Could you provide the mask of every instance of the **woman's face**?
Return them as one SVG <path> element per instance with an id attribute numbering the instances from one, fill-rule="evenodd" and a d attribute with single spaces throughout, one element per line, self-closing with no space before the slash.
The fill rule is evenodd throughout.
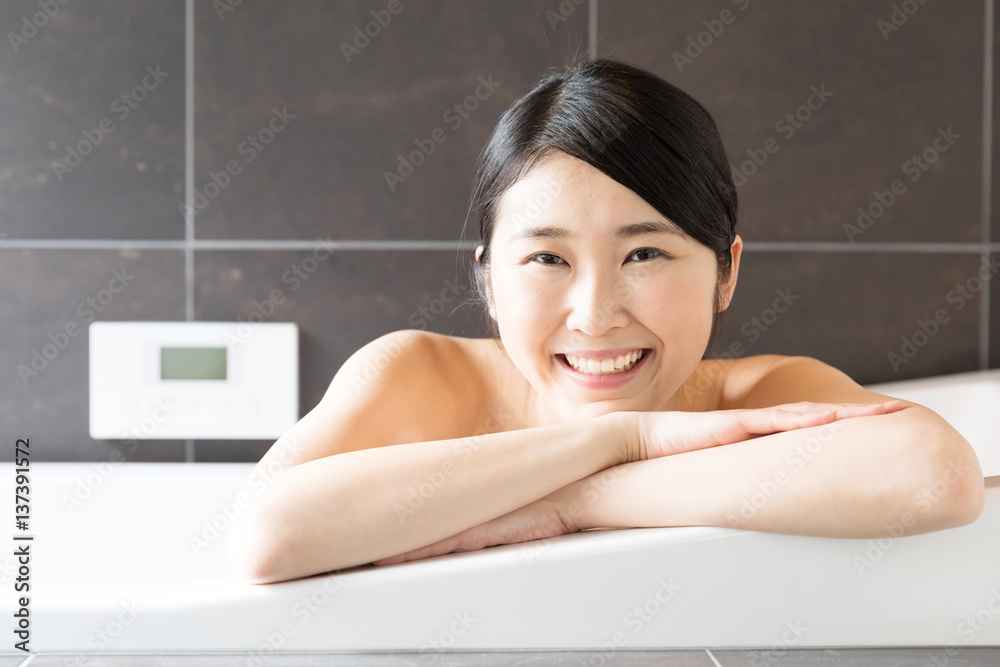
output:
<path id="1" fill-rule="evenodd" d="M 715 306 L 717 271 L 716 257 L 710 249 L 687 236 L 638 195 L 583 161 L 559 152 L 543 161 L 502 196 L 494 231 L 487 284 L 490 292 L 490 314 L 496 319 L 505 351 L 537 394 L 537 410 L 556 412 L 562 420 L 575 420 L 623 410 L 673 410 L 673 395 L 696 368 L 708 343 Z M 734 265 L 724 304 L 728 305 L 737 274 L 741 242 L 738 237 L 733 247 Z M 637 363 L 629 363 L 631 351 L 644 351 Z M 570 360 L 588 372 L 570 367 Z"/>

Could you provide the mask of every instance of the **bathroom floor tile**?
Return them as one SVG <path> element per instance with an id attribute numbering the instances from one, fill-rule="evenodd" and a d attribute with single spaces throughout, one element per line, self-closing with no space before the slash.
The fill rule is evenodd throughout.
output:
<path id="1" fill-rule="evenodd" d="M 994 667 L 1000 663 L 1000 648 L 988 647 L 970 647 L 947 649 L 943 647 L 926 648 L 914 647 L 910 648 L 789 649 L 775 650 L 729 650 L 713 649 L 712 654 L 722 667 L 824 667 L 828 666 L 847 667 L 935 667 L 939 666 L 956 667 Z"/>
<path id="2" fill-rule="evenodd" d="M 1000 663 L 1000 647 L 969 647 L 952 649 L 949 653 L 944 647 L 915 648 L 876 648 L 753 650 L 711 649 L 711 656 L 705 650 L 627 650 L 612 655 L 595 651 L 510 651 L 422 653 L 404 652 L 382 653 L 287 653 L 263 656 L 258 664 L 262 667 L 343 667 L 351 666 L 384 667 L 428 666 L 441 667 L 499 667 L 536 665 L 548 667 L 588 667 L 602 665 L 621 667 L 751 667 L 827 667 L 920 667 L 940 665 L 950 667 L 994 667 Z M 114 667 L 165 667 L 175 665 L 215 667 L 233 667 L 246 664 L 246 655 L 238 653 L 223 654 L 115 655 L 38 655 L 31 663 L 32 667 L 94 667 L 98 665 Z M 16 656 L 0 656 L 0 667 L 19 665 L 21 658 Z"/>
<path id="3" fill-rule="evenodd" d="M 619 667 L 713 667 L 712 661 L 704 650 L 648 651 L 629 650 L 611 654 L 589 651 L 514 651 L 417 653 L 411 652 L 381 653 L 290 653 L 262 656 L 257 664 L 261 667 L 424 667 L 502 667 L 525 666 L 552 667 L 588 667 L 604 665 Z M 166 667 L 176 665 L 186 665 L 202 667 L 241 667 L 247 664 L 246 654 L 228 654 L 50 656 L 40 655 L 31 663 L 32 667 L 61 667 L 66 664 L 75 667 Z"/>

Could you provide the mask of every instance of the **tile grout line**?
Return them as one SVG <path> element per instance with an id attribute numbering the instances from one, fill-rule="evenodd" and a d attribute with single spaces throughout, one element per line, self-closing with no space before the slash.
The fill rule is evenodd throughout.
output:
<path id="1" fill-rule="evenodd" d="M 194 140 L 194 0 L 186 0 L 185 5 L 185 184 L 185 235 L 184 244 L 185 266 L 185 318 L 188 322 L 194 320 Z M 195 463 L 194 439 L 185 439 L 185 462 Z"/>
<path id="2" fill-rule="evenodd" d="M 194 234 L 194 130 L 193 118 L 194 114 L 193 87 L 194 54 L 193 33 L 193 15 L 194 11 L 193 0 L 186 0 L 185 7 L 185 165 L 185 236 L 184 240 L 185 260 L 185 300 L 186 320 L 194 320 L 193 250 Z"/>
<path id="3" fill-rule="evenodd" d="M 721 663 L 718 662 L 718 661 L 709 649 L 704 649 L 705 651 L 716 667 L 722 667 Z"/>
<path id="4" fill-rule="evenodd" d="M 992 126 L 994 77 L 993 67 L 994 35 L 994 0 L 984 0 L 984 59 L 983 82 L 983 139 L 982 162 L 982 242 L 987 246 L 981 258 L 983 266 L 990 266 L 991 229 L 992 203 L 992 149 L 994 128 Z M 984 279 L 980 299 L 979 349 L 980 353 L 979 366 L 981 370 L 989 369 L 990 359 L 991 282 Z"/>
<path id="5" fill-rule="evenodd" d="M 921 253 L 944 254 L 980 254 L 1000 249 L 1000 243 L 987 244 L 974 242 L 964 243 L 914 242 L 874 242 L 858 243 L 818 241 L 814 242 L 802 241 L 744 241 L 744 250 L 763 252 L 788 252 L 793 251 L 824 252 L 863 253 L 873 252 L 882 253 Z"/>
<path id="6" fill-rule="evenodd" d="M 379 250 L 422 251 L 474 249 L 479 241 L 415 240 L 370 240 L 348 239 L 343 240 L 269 239 L 186 239 L 171 240 L 157 239 L 29 239 L 0 239 L 0 249 L 118 249 L 123 248 L 196 250 L 313 250 L 320 247 L 326 250 L 356 251 Z M 745 241 L 744 250 L 754 252 L 807 252 L 973 254 L 981 255 L 1000 251 L 1000 242 L 981 243 L 895 242 L 871 242 L 859 243 L 820 241 Z"/>
<path id="7" fill-rule="evenodd" d="M 588 10 L 588 36 L 589 60 L 592 62 L 597 59 L 597 24 L 598 16 L 597 9 L 598 0 L 590 0 Z"/>

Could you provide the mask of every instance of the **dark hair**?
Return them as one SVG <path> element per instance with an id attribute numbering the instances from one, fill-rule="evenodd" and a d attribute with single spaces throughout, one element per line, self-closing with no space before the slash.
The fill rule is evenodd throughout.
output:
<path id="1" fill-rule="evenodd" d="M 734 239 L 737 214 L 737 194 L 722 141 L 711 114 L 691 96 L 648 71 L 620 61 L 600 59 L 593 62 L 577 63 L 545 76 L 535 87 L 504 112 L 479 158 L 470 209 L 478 222 L 483 252 L 473 272 L 474 298 L 483 308 L 494 338 L 499 339 L 498 325 L 489 315 L 484 273 L 489 270 L 491 243 L 501 196 L 543 159 L 559 151 L 586 162 L 631 190 L 691 237 L 714 251 L 717 259 L 718 287 L 709 347 L 718 333 L 723 281 L 729 277 L 732 266 L 731 245 Z"/>

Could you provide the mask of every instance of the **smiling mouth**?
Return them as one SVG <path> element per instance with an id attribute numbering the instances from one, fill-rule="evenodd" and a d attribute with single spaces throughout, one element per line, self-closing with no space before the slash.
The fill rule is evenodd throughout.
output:
<path id="1" fill-rule="evenodd" d="M 571 362 L 567 355 L 561 353 L 556 355 L 562 363 L 571 369 L 580 373 L 597 376 L 616 375 L 630 371 L 644 359 L 649 350 L 644 348 L 614 360 L 607 359 L 600 362 L 591 359 L 575 358 Z"/>

